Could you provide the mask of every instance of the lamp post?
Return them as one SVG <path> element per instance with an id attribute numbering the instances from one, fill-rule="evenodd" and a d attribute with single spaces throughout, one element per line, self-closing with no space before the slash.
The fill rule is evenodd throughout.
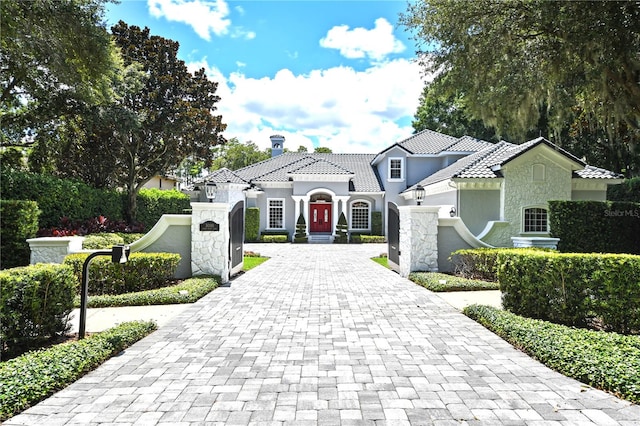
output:
<path id="1" fill-rule="evenodd" d="M 118 263 L 123 264 L 127 262 L 130 251 L 129 246 L 118 245 L 112 247 L 111 251 L 104 250 L 91 253 L 83 263 L 82 274 L 81 299 L 78 339 L 82 339 L 85 337 L 87 304 L 88 298 L 88 279 L 89 265 L 94 258 L 98 256 L 111 256 L 113 263 Z"/>
<path id="2" fill-rule="evenodd" d="M 206 196 L 209 200 L 209 202 L 213 203 L 213 201 L 216 197 L 217 185 L 213 182 L 206 182 L 205 187 L 205 192 Z"/>
<path id="3" fill-rule="evenodd" d="M 414 199 L 415 197 L 418 206 L 420 206 L 424 198 L 426 192 L 422 185 L 417 184 L 413 191 L 414 193 Z"/>

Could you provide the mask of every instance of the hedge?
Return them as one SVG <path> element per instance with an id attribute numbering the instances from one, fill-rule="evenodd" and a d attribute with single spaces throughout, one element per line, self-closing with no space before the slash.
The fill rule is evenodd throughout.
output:
<path id="1" fill-rule="evenodd" d="M 621 184 L 615 185 L 609 185 L 607 188 L 607 200 L 612 201 L 626 201 L 640 203 L 640 177 L 635 177 L 633 178 L 624 180 Z"/>
<path id="2" fill-rule="evenodd" d="M 190 197 L 186 194 L 176 190 L 162 190 L 156 188 L 152 189 L 141 189 L 138 195 L 137 201 L 138 207 L 136 220 L 144 224 L 147 229 L 151 229 L 157 222 L 163 214 L 182 214 L 191 207 L 190 202 Z"/>
<path id="3" fill-rule="evenodd" d="M 499 286 L 497 283 L 478 280 L 474 280 L 440 273 L 424 272 L 413 272 L 409 274 L 408 279 L 415 283 L 424 287 L 431 291 L 438 292 L 466 291 L 489 290 L 498 290 Z"/>
<path id="4" fill-rule="evenodd" d="M 385 237 L 380 235 L 353 234 L 351 234 L 350 239 L 351 243 L 384 243 L 385 241 Z"/>
<path id="5" fill-rule="evenodd" d="M 251 242 L 258 241 L 260 234 L 259 230 L 260 224 L 260 218 L 259 216 L 260 212 L 259 208 L 255 207 L 250 207 L 245 210 L 245 238 L 246 242 Z"/>
<path id="6" fill-rule="evenodd" d="M 82 340 L 70 342 L 27 354 L 0 364 L 0 396 L 0 421 L 8 419 L 62 389 L 126 348 L 155 330 L 157 326 L 152 322 L 128 322 L 98 334 L 92 335 Z"/>
<path id="7" fill-rule="evenodd" d="M 498 279 L 502 293 L 502 300 L 504 308 L 517 314 L 563 324 L 581 327 L 597 324 L 606 329 L 622 333 L 640 333 L 640 256 L 617 254 L 590 254 L 546 252 L 531 250 L 521 251 L 502 251 L 498 253 Z"/>
<path id="8" fill-rule="evenodd" d="M 89 267 L 89 295 L 120 294 L 166 287 L 172 279 L 181 258 L 179 254 L 173 253 L 132 253 L 125 264 L 112 263 L 110 256 L 97 257 L 93 259 Z M 80 253 L 66 256 L 63 263 L 72 267 L 78 283 L 82 280 L 82 267 L 89 253 Z"/>
<path id="9" fill-rule="evenodd" d="M 383 229 L 382 212 L 378 211 L 373 211 L 371 214 L 371 234 L 374 235 L 382 235 L 383 233 Z"/>
<path id="10" fill-rule="evenodd" d="M 38 220 L 40 213 L 37 203 L 33 201 L 17 200 L 0 200 L 0 268 L 9 268 L 28 265 L 30 261 L 30 249 L 26 239 L 35 237 L 38 230 Z"/>
<path id="11" fill-rule="evenodd" d="M 67 330 L 67 325 L 68 316 L 73 308 L 73 299 L 77 284 L 72 268 L 63 265 L 47 264 L 38 264 L 0 271 L 0 335 L 1 347 L 3 355 L 15 355 L 64 334 Z"/>
<path id="12" fill-rule="evenodd" d="M 572 328 L 543 321 L 520 317 L 512 313 L 486 306 L 472 305 L 464 309 L 463 313 L 475 320 L 507 341 L 549 367 L 563 374 L 600 389 L 611 392 L 620 397 L 635 403 L 640 403 L 640 336 L 624 336 L 614 333 Z"/>
<path id="13" fill-rule="evenodd" d="M 558 249 L 563 252 L 588 252 L 640 254 L 640 204 L 627 202 L 570 201 L 549 201 L 549 213 L 550 233 L 552 237 L 560 238 Z"/>

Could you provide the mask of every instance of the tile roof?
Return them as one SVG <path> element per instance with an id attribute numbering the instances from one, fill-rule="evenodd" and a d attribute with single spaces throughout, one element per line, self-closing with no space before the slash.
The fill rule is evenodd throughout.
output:
<path id="1" fill-rule="evenodd" d="M 232 171 L 227 168 L 224 168 L 214 171 L 202 179 L 203 182 L 228 183 L 235 183 L 244 184 L 248 183 Z"/>
<path id="2" fill-rule="evenodd" d="M 574 177 L 594 179 L 620 179 L 624 178 L 624 176 L 605 169 L 599 168 L 593 166 L 587 165 L 583 170 L 574 171 Z"/>
<path id="3" fill-rule="evenodd" d="M 315 159 L 315 161 L 307 165 L 305 165 L 289 171 L 289 174 L 316 174 L 349 175 L 353 175 L 353 172 L 331 162 L 323 159 Z"/>

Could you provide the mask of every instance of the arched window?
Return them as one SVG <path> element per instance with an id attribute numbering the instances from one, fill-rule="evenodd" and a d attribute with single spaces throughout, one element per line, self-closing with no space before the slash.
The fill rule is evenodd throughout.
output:
<path id="1" fill-rule="evenodd" d="M 540 207 L 531 207 L 524 209 L 523 222 L 523 229 L 525 233 L 548 233 L 548 216 L 547 209 Z"/>
<path id="2" fill-rule="evenodd" d="M 370 204 L 365 201 L 356 201 L 351 204 L 351 222 L 350 220 L 352 230 L 370 230 Z"/>

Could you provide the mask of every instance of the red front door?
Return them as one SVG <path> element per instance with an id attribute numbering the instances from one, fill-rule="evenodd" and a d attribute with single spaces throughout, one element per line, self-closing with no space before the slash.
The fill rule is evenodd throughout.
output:
<path id="1" fill-rule="evenodd" d="M 331 208 L 332 204 L 328 203 L 317 203 L 315 204 L 310 204 L 310 217 L 311 221 L 310 228 L 310 232 L 315 232 L 328 233 L 332 232 L 331 212 Z"/>

